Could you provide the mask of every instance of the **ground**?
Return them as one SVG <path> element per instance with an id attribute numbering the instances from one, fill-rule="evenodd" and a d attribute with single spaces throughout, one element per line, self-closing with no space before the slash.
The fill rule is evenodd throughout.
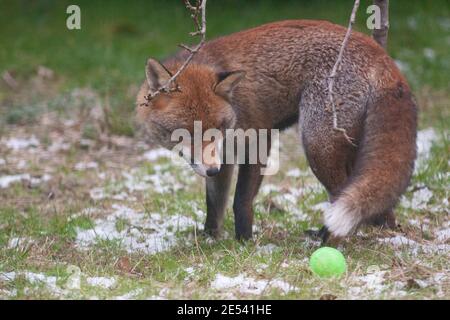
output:
<path id="1" fill-rule="evenodd" d="M 416 169 L 410 186 L 396 209 L 399 227 L 393 231 L 366 227 L 339 246 L 348 263 L 347 273 L 340 279 L 320 279 L 309 271 L 308 257 L 321 245 L 305 236 L 305 230 L 321 227 L 321 212 L 327 205 L 327 195 L 310 170 L 299 144 L 296 127 L 281 135 L 281 168 L 279 174 L 266 178 L 256 201 L 255 236 L 253 241 L 243 243 L 235 240 L 232 212 L 228 210 L 223 239 L 213 240 L 202 235 L 205 208 L 203 180 L 181 163 L 173 163 L 168 152 L 148 144 L 132 126 L 132 101 L 142 77 L 142 65 L 148 52 L 169 53 L 185 36 L 174 28 L 185 30 L 189 25 L 182 8 L 173 13 L 186 23 L 169 28 L 169 23 L 156 18 L 171 11 L 170 7 L 157 6 L 149 13 L 154 19 L 151 30 L 144 32 L 145 23 L 133 20 L 132 15 L 143 13 L 135 7 L 118 10 L 116 4 L 103 11 L 97 28 L 86 32 L 70 38 L 67 30 L 61 30 L 63 46 L 50 39 L 60 18 L 44 12 L 48 3 L 43 1 L 34 8 L 25 8 L 24 19 L 19 18 L 0 30 L 0 35 L 9 42 L 10 50 L 0 52 L 0 187 L 0 298 L 11 299 L 65 298 L 86 299 L 254 298 L 319 299 L 450 299 L 449 134 L 448 47 L 450 43 L 448 9 L 445 5 L 433 7 L 425 4 L 402 11 L 394 6 L 389 50 L 412 84 L 421 112 Z M 344 23 L 349 9 L 342 5 L 332 11 L 324 8 L 331 5 L 317 0 L 317 6 L 284 1 L 273 14 L 274 3 L 269 1 L 254 9 L 245 5 L 240 12 L 245 18 L 228 27 L 227 22 L 234 13 L 212 5 L 209 15 L 212 34 L 225 33 L 280 17 L 322 18 Z M 28 20 L 38 23 L 41 37 L 50 41 L 45 47 L 32 36 L 14 37 L 8 30 L 27 27 Z M 19 2 L 5 3 L 0 15 L 16 12 Z M 150 45 L 136 45 L 140 36 L 151 37 Z M 153 33 L 160 34 L 167 31 L 168 39 L 152 38 Z M 85 3 L 85 16 L 93 15 L 92 7 Z M 53 48 L 59 48 L 60 56 L 53 54 Z M 84 44 L 81 48 L 72 45 L 78 41 Z M 82 59 L 78 64 L 68 63 L 74 59 Z M 91 48 L 85 44 L 97 41 Z M 33 9 L 41 15 L 26 11 Z"/>

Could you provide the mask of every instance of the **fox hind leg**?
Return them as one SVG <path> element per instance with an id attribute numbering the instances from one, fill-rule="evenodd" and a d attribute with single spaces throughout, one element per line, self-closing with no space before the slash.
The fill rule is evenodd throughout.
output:
<path id="1" fill-rule="evenodd" d="M 389 210 L 388 210 L 368 221 L 365 223 L 370 224 L 379 227 L 389 229 L 395 229 L 397 226 L 395 215 L 393 210 L 391 209 Z"/>
<path id="2" fill-rule="evenodd" d="M 356 156 L 357 148 L 348 143 L 341 133 L 333 130 L 332 117 L 329 111 L 325 109 L 326 102 L 324 97 L 319 92 L 309 91 L 303 97 L 300 106 L 300 117 L 299 122 L 303 147 L 309 164 L 314 174 L 326 189 L 329 195 L 330 202 L 334 202 L 347 183 L 352 171 Z M 345 116 L 347 122 L 343 123 L 350 136 L 356 138 L 360 136 L 359 121 L 357 114 L 353 113 Z M 308 234 L 321 238 L 323 242 L 333 243 L 339 241 L 330 238 L 330 234 L 325 226 L 321 230 Z"/>

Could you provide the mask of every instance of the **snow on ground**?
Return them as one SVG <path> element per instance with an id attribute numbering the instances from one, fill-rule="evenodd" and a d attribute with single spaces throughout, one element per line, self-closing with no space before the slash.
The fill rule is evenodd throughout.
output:
<path id="1" fill-rule="evenodd" d="M 97 169 L 98 167 L 98 163 L 94 161 L 90 161 L 88 162 L 79 162 L 75 164 L 74 169 L 78 171 L 82 171 L 90 169 Z"/>
<path id="2" fill-rule="evenodd" d="M 131 192 L 138 191 L 151 190 L 161 194 L 182 189 L 184 185 L 180 183 L 174 175 L 168 171 L 162 172 L 158 172 L 154 174 L 145 174 L 143 175 L 136 171 L 132 170 L 131 172 L 124 172 L 123 175 L 126 179 L 125 183 L 125 187 Z"/>
<path id="3" fill-rule="evenodd" d="M 30 179 L 30 175 L 26 174 L 20 174 L 16 175 L 8 175 L 0 176 L 0 188 L 8 188 L 12 183 L 19 182 L 23 180 L 27 180 Z"/>
<path id="4" fill-rule="evenodd" d="M 430 48 L 424 48 L 423 51 L 424 56 L 429 60 L 433 61 L 436 57 L 436 53 L 434 49 Z"/>
<path id="5" fill-rule="evenodd" d="M 146 214 L 141 212 L 137 212 L 132 209 L 125 206 L 114 204 L 112 213 L 105 218 L 95 220 L 93 229 L 85 230 L 77 229 L 76 243 L 81 248 L 88 248 L 99 239 L 107 240 L 115 240 L 119 241 L 127 252 L 134 252 L 138 251 L 148 254 L 152 254 L 170 249 L 177 242 L 176 233 L 180 231 L 185 231 L 191 227 L 195 227 L 197 223 L 192 218 L 181 215 L 174 215 L 166 216 L 156 213 Z"/>
<path id="6" fill-rule="evenodd" d="M 429 202 L 433 196 L 433 194 L 431 190 L 426 187 L 424 187 L 414 192 L 411 199 L 405 198 L 407 197 L 402 197 L 401 201 L 400 203 L 402 207 L 417 210 L 421 210 L 426 209 Z"/>
<path id="7" fill-rule="evenodd" d="M 438 241 L 441 242 L 445 242 L 449 240 L 450 238 L 450 228 L 443 228 L 445 229 L 441 229 L 435 232 L 435 235 Z"/>
<path id="8" fill-rule="evenodd" d="M 17 249 L 22 250 L 26 248 L 30 245 L 36 242 L 32 239 L 28 237 L 12 237 L 14 238 L 10 238 L 7 245 L 7 248 L 12 249 Z"/>
<path id="9" fill-rule="evenodd" d="M 41 286 L 52 294 L 56 296 L 63 296 L 61 297 L 77 294 L 81 287 L 81 278 L 82 274 L 80 270 L 77 266 L 68 266 L 67 271 L 72 274 L 66 279 L 60 278 L 56 276 L 49 276 L 42 273 L 38 273 L 29 271 L 16 271 L 4 273 L 0 272 L 0 281 L 7 282 L 15 281 L 20 276 L 30 283 L 31 286 L 26 286 L 24 290 L 29 291 Z M 92 276 L 94 277 L 86 277 L 85 280 L 88 285 L 102 289 L 111 289 L 117 285 L 117 280 L 112 277 Z M 10 292 L 5 292 L 4 295 L 0 292 L 0 297 L 3 295 L 12 296 L 16 294 Z"/>
<path id="10" fill-rule="evenodd" d="M 385 238 L 378 239 L 379 242 L 392 245 L 396 248 L 408 248 L 410 253 L 416 257 L 419 253 L 432 254 L 443 254 L 450 255 L 450 245 L 446 244 L 422 244 L 415 241 L 404 236 L 398 235 L 393 237 Z"/>
<path id="11" fill-rule="evenodd" d="M 298 168 L 294 168 L 292 169 L 291 169 L 286 172 L 286 176 L 292 177 L 295 178 L 302 177 L 306 177 L 310 176 L 310 173 L 307 171 L 303 171 Z"/>
<path id="12" fill-rule="evenodd" d="M 164 148 L 157 148 L 148 151 L 143 154 L 143 158 L 146 160 L 150 161 L 154 161 L 158 160 L 162 158 L 172 158 L 173 156 L 173 152 Z"/>
<path id="13" fill-rule="evenodd" d="M 330 202 L 326 201 L 324 202 L 322 202 L 317 204 L 313 206 L 312 207 L 311 209 L 315 211 L 319 211 L 323 212 L 330 207 Z"/>
<path id="14" fill-rule="evenodd" d="M 217 290 L 221 291 L 236 290 L 242 294 L 247 294 L 260 295 L 274 289 L 278 289 L 281 293 L 286 294 L 292 291 L 298 291 L 299 289 L 282 280 L 278 279 L 269 280 L 267 279 L 262 279 L 258 280 L 247 276 L 243 274 L 233 277 L 226 276 L 219 273 L 211 283 L 211 288 Z"/>
<path id="15" fill-rule="evenodd" d="M 281 191 L 281 187 L 278 186 L 273 184 L 263 184 L 260 189 L 259 192 L 261 194 L 265 196 L 266 196 L 272 193 L 279 192 Z"/>
<path id="16" fill-rule="evenodd" d="M 280 248 L 274 244 L 269 243 L 269 244 L 264 245 L 262 246 L 258 246 L 256 250 L 256 253 L 260 255 L 268 255 L 280 250 Z"/>
<path id="17" fill-rule="evenodd" d="M 31 272 L 29 271 L 17 272 L 13 272 L 3 273 L 0 272 L 0 281 L 6 281 L 4 282 L 13 281 L 19 276 L 24 277 L 30 284 L 38 286 L 42 286 L 51 292 L 59 296 L 64 291 L 59 287 L 57 285 L 57 276 L 49 276 L 39 273 Z"/>
<path id="18" fill-rule="evenodd" d="M 113 287 L 117 284 L 117 280 L 115 278 L 105 277 L 89 277 L 85 279 L 87 283 L 92 286 L 99 287 L 106 289 L 109 289 Z"/>
<path id="19" fill-rule="evenodd" d="M 302 221 L 306 221 L 309 217 L 304 213 L 302 211 L 298 202 L 299 200 L 299 196 L 290 192 L 286 192 L 288 193 L 283 193 L 272 197 L 272 200 L 276 207 L 281 209 L 291 214 L 298 220 Z"/>
<path id="20" fill-rule="evenodd" d="M 17 138 L 13 137 L 6 140 L 2 139 L 1 142 L 11 149 L 17 151 L 17 150 L 26 149 L 30 147 L 36 147 L 40 144 L 38 139 L 33 135 L 29 138 Z"/>
<path id="21" fill-rule="evenodd" d="M 417 143 L 417 154 L 416 167 L 415 169 L 416 173 L 424 167 L 429 159 L 431 150 L 433 143 L 438 140 L 438 136 L 434 128 L 428 128 L 423 130 L 418 131 L 416 145 Z"/>
<path id="22" fill-rule="evenodd" d="M 137 297 L 138 296 L 143 293 L 143 289 L 141 288 L 137 288 L 139 289 L 135 289 L 123 295 L 119 296 L 118 296 L 112 299 L 119 300 L 127 300 L 136 299 Z"/>
<path id="23" fill-rule="evenodd" d="M 384 278 L 387 271 L 374 271 L 374 272 L 359 276 L 354 277 L 351 281 L 359 285 L 353 286 L 349 287 L 348 291 L 349 297 L 356 299 L 360 299 L 364 297 L 364 295 L 370 294 L 372 296 L 379 296 L 386 288 L 384 282 Z"/>
<path id="24" fill-rule="evenodd" d="M 24 173 L 26 174 L 8 175 L 0 176 L 0 188 L 8 188 L 11 184 L 19 182 L 23 180 L 28 181 L 30 182 L 31 186 L 35 186 L 38 185 L 43 182 L 47 182 L 47 181 L 51 180 L 51 176 L 47 174 L 45 174 L 40 177 L 34 177 L 29 174 Z"/>

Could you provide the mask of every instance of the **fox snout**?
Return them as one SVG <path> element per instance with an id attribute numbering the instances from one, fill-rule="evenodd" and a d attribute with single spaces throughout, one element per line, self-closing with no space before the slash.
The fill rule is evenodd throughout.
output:
<path id="1" fill-rule="evenodd" d="M 220 164 L 217 166 L 209 166 L 202 164 L 197 164 L 193 163 L 195 164 L 191 164 L 191 166 L 196 173 L 203 177 L 212 177 L 216 175 L 220 172 Z"/>
<path id="2" fill-rule="evenodd" d="M 204 177 L 211 177 L 216 175 L 220 172 L 221 164 L 221 155 L 220 157 L 221 149 L 221 143 L 213 142 L 205 142 L 202 149 L 201 162 L 196 161 L 195 157 L 191 158 L 191 166 L 196 173 Z"/>

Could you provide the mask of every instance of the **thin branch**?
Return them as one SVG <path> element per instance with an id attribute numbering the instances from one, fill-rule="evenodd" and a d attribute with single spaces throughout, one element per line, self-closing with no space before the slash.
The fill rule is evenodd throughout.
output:
<path id="1" fill-rule="evenodd" d="M 159 94 L 163 92 L 168 92 L 172 91 L 170 88 L 177 78 L 179 76 L 192 60 L 194 57 L 203 46 L 206 40 L 206 4 L 207 0 L 198 0 L 195 7 L 192 5 L 189 0 L 184 0 L 185 5 L 187 9 L 191 11 L 191 16 L 196 26 L 197 30 L 189 34 L 192 36 L 200 36 L 200 41 L 197 45 L 193 47 L 189 47 L 183 44 L 178 45 L 190 53 L 189 55 L 181 66 L 172 76 L 169 80 L 156 91 L 151 93 L 145 98 L 149 101 Z M 201 19 L 199 17 L 201 14 Z"/>
<path id="2" fill-rule="evenodd" d="M 387 45 L 389 26 L 389 0 L 374 0 L 373 3 L 380 8 L 380 13 L 381 19 L 380 28 L 375 28 L 373 31 L 372 35 L 375 41 L 376 40 L 383 48 L 387 49 Z"/>
<path id="3" fill-rule="evenodd" d="M 348 136 L 345 129 L 338 126 L 338 120 L 336 108 L 336 103 L 334 99 L 334 88 L 335 78 L 340 65 L 342 61 L 344 51 L 350 37 L 351 32 L 353 24 L 355 23 L 356 15 L 360 2 L 360 0 L 355 0 L 350 19 L 349 24 L 338 55 L 337 59 L 333 67 L 329 77 L 328 86 L 328 95 L 330 104 L 331 104 L 333 116 L 333 130 L 341 132 L 350 144 L 356 147 L 353 141 L 354 139 Z"/>

